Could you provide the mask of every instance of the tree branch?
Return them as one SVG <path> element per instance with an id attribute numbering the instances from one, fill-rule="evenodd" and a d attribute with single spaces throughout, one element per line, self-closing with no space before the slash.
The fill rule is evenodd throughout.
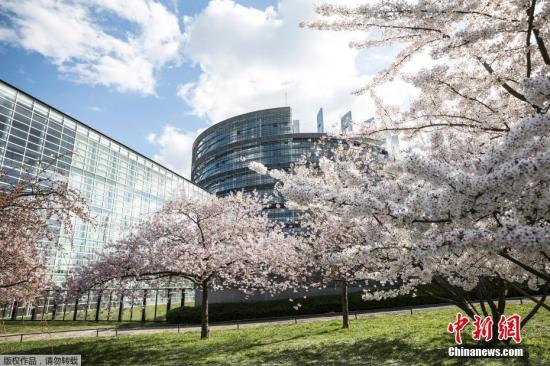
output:
<path id="1" fill-rule="evenodd" d="M 550 311 L 550 306 L 546 305 L 545 303 L 538 300 L 533 296 L 526 292 L 525 290 L 513 283 L 510 283 L 512 286 L 526 297 L 528 298 L 535 303 L 538 304 L 540 303 L 542 307 L 549 311 Z"/>
<path id="2" fill-rule="evenodd" d="M 540 31 L 538 29 L 534 28 L 533 33 L 535 37 L 539 51 L 541 54 L 542 58 L 546 65 L 550 65 L 550 55 L 544 43 L 544 41 L 540 35 Z"/>
<path id="3" fill-rule="evenodd" d="M 409 127 L 387 127 L 374 130 L 365 134 L 368 136 L 381 132 L 392 131 L 413 131 L 425 129 L 430 128 L 447 127 L 454 128 L 471 128 L 489 132 L 495 132 L 500 133 L 509 131 L 509 128 L 503 128 L 485 127 L 477 125 L 462 123 L 435 123 L 421 126 Z"/>
<path id="4" fill-rule="evenodd" d="M 523 318 L 521 322 L 521 327 L 524 327 L 529 320 L 531 319 L 544 303 L 546 299 L 547 296 L 548 284 L 546 284 L 543 289 L 543 295 L 540 302 L 537 302 L 537 304 L 528 314 L 528 315 Z"/>
<path id="5" fill-rule="evenodd" d="M 496 113 L 496 111 L 491 107 L 487 104 L 480 100 L 474 97 L 469 96 L 462 93 L 449 83 L 446 82 L 442 80 L 437 80 L 437 82 L 448 87 L 448 88 L 456 94 L 464 98 L 480 104 L 486 108 L 490 111 L 494 113 Z"/>
<path id="6" fill-rule="evenodd" d="M 550 282 L 550 276 L 546 273 L 541 272 L 525 264 L 510 256 L 506 251 L 506 249 L 505 249 L 498 253 L 496 253 L 500 256 L 507 259 L 529 272 L 545 280 L 546 281 Z"/>
<path id="7" fill-rule="evenodd" d="M 504 89 L 513 96 L 520 100 L 525 102 L 527 101 L 524 95 L 520 93 L 513 88 L 507 83 L 502 81 L 501 77 L 497 77 L 497 80 L 502 83 L 501 84 Z M 493 75 L 495 72 L 491 66 L 479 56 L 476 56 L 477 60 L 482 64 L 485 69 L 489 74 Z"/>
<path id="8" fill-rule="evenodd" d="M 526 50 L 527 48 L 526 57 L 526 76 L 528 79 L 531 75 L 532 64 L 531 63 L 531 51 L 530 47 L 531 43 L 530 42 L 531 34 L 533 27 L 534 14 L 536 2 L 536 0 L 532 0 L 531 6 L 530 7 L 527 12 L 528 14 L 528 26 L 526 40 Z"/>

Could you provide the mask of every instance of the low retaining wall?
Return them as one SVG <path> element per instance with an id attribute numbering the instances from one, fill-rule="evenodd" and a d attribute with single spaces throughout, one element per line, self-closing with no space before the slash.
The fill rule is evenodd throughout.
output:
<path id="1" fill-rule="evenodd" d="M 275 294 L 264 294 L 257 292 L 247 296 L 246 294 L 241 291 L 232 289 L 224 290 L 210 290 L 208 295 L 209 299 L 209 303 L 239 303 L 262 302 L 270 301 L 280 299 L 296 299 L 305 296 L 322 296 L 340 294 L 341 289 L 338 287 L 331 287 L 333 288 L 315 289 L 303 290 L 296 292 L 289 290 Z M 202 304 L 202 291 L 199 290 L 195 290 L 195 306 L 198 306 Z M 350 293 L 362 291 L 360 287 L 350 287 L 347 291 Z"/>

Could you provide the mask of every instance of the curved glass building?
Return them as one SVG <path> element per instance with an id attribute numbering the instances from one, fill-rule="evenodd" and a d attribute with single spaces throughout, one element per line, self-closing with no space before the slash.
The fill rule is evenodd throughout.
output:
<path id="1" fill-rule="evenodd" d="M 293 133 L 293 121 L 290 107 L 281 107 L 251 112 L 233 117 L 216 124 L 201 133 L 195 141 L 193 147 L 191 180 L 209 192 L 222 196 L 233 191 L 240 191 L 249 192 L 255 190 L 259 193 L 274 195 L 273 204 L 268 213 L 269 217 L 284 221 L 289 225 L 293 223 L 297 212 L 284 208 L 284 198 L 278 196 L 274 188 L 276 183 L 272 177 L 259 175 L 248 168 L 248 164 L 253 161 L 259 162 L 270 168 L 287 169 L 304 155 L 311 153 L 315 145 L 325 134 L 321 133 Z"/>

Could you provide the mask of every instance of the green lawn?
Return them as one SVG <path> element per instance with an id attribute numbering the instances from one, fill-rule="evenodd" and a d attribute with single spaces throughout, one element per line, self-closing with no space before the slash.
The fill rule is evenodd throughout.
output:
<path id="1" fill-rule="evenodd" d="M 146 321 L 162 321 L 166 320 L 166 314 L 167 304 L 158 304 L 155 314 L 155 305 L 146 305 Z M 134 321 L 140 321 L 142 314 L 142 308 L 135 305 L 133 309 L 126 307 L 123 311 L 123 315 L 122 317 L 123 321 L 130 321 L 131 318 Z M 113 306 L 108 319 L 117 320 L 119 311 L 118 307 Z M 102 309 L 100 313 L 100 319 L 106 320 L 108 316 L 108 310 Z M 87 320 L 94 319 L 95 315 L 95 310 L 89 310 Z M 78 311 L 77 316 L 78 319 L 84 319 L 86 313 Z M 180 307 L 180 303 L 173 303 L 170 309 L 175 309 Z M 194 307 L 194 302 L 187 302 L 185 307 Z M 70 313 L 71 320 L 74 313 Z M 69 319 L 69 315 L 65 318 Z"/>
<path id="2" fill-rule="evenodd" d="M 166 323 L 152 322 L 110 322 L 102 321 L 98 322 L 90 321 L 0 321 L 0 335 L 5 334 L 28 333 L 56 331 L 85 329 L 108 328 L 128 328 L 143 327 L 156 326 L 156 327 L 164 325 Z"/>
<path id="3" fill-rule="evenodd" d="M 455 319 L 456 310 L 425 311 L 410 315 L 385 315 L 365 317 L 351 322 L 351 330 L 340 329 L 340 322 L 336 320 L 287 325 L 262 326 L 238 330 L 211 330 L 211 339 L 204 341 L 198 340 L 198 333 L 168 333 L 149 335 L 70 339 L 0 344 L 0 354 L 82 354 L 84 365 L 152 365 L 227 364 L 250 365 L 270 364 L 275 365 L 429 365 L 539 365 L 550 364 L 550 312 L 541 310 L 522 332 L 524 341 L 521 345 L 529 355 L 528 361 L 520 359 L 484 359 L 448 358 L 447 348 L 453 345 L 452 335 L 446 333 L 447 324 Z M 509 313 L 525 314 L 529 306 L 510 306 Z M 471 344 L 470 329 L 462 337 Z"/>
<path id="4" fill-rule="evenodd" d="M 158 305 L 156 319 L 154 305 L 146 307 L 146 318 L 147 322 L 141 322 L 141 309 L 133 308 L 133 321 L 130 321 L 129 309 L 125 310 L 125 315 L 122 322 L 112 321 L 101 321 L 97 322 L 93 321 L 95 315 L 95 311 L 88 312 L 88 321 L 79 320 L 77 321 L 68 320 L 62 321 L 62 314 L 55 321 L 49 320 L 45 321 L 39 320 L 34 321 L 28 320 L 22 320 L 12 321 L 8 320 L 0 321 L 0 334 L 42 332 L 61 330 L 68 330 L 98 328 L 122 328 L 163 325 L 166 313 L 166 305 Z M 118 319 L 118 309 L 111 311 L 110 319 L 114 320 Z M 107 311 L 102 309 L 102 314 L 100 319 L 107 319 Z M 73 312 L 66 314 L 66 319 L 73 319 Z M 84 315 L 78 317 L 78 319 L 84 319 Z M 157 320 L 155 323 L 153 319 Z"/>
<path id="5" fill-rule="evenodd" d="M 155 305 L 146 305 L 146 321 L 164 321 L 166 318 L 166 311 L 167 307 L 166 304 L 158 304 L 155 314 Z M 130 321 L 130 319 L 137 321 L 141 320 L 142 314 L 142 308 L 136 305 L 133 309 L 127 307 L 123 311 L 123 315 L 122 317 L 123 321 Z M 105 320 L 108 318 L 112 320 L 118 320 L 119 309 L 116 306 L 111 309 L 110 315 L 108 315 L 108 310 L 102 309 L 100 313 L 100 319 Z M 95 310 L 89 310 L 87 320 L 93 320 L 95 316 Z M 84 319 L 86 313 L 78 312 L 77 319 Z M 180 304 L 173 304 L 171 309 L 179 308 Z M 73 313 L 71 313 L 70 315 L 72 320 Z M 186 305 L 187 307 L 192 305 Z"/>

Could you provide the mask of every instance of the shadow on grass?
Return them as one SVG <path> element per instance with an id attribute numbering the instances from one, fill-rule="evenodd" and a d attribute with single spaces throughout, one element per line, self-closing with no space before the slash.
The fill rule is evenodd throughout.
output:
<path id="1" fill-rule="evenodd" d="M 166 334 L 154 336 L 134 336 L 128 337 L 73 340 L 67 344 L 61 342 L 33 347 L 29 343 L 22 351 L 32 354 L 82 354 L 84 365 L 193 365 L 201 364 L 276 365 L 444 365 L 476 365 L 485 364 L 485 360 L 469 358 L 452 358 L 447 357 L 448 337 L 438 337 L 427 340 L 425 344 L 415 346 L 407 343 L 407 339 L 387 338 L 365 338 L 358 340 L 342 338 L 341 330 L 336 327 L 293 334 L 292 330 L 286 334 L 278 333 L 274 335 L 268 333 L 251 335 L 237 331 L 218 337 L 214 332 L 211 340 L 203 341 L 197 340 L 197 334 L 190 335 Z M 535 365 L 542 364 L 519 359 L 502 359 L 496 364 Z M 320 337 L 322 341 L 316 342 Z"/>
<path id="2" fill-rule="evenodd" d="M 223 338 L 218 338 L 215 331 L 211 333 L 211 340 L 198 340 L 198 333 L 180 335 L 171 333 L 167 333 L 154 336 L 123 336 L 116 338 L 93 338 L 73 339 L 65 344 L 60 341 L 54 341 L 50 345 L 26 343 L 14 346 L 14 353 L 22 353 L 15 350 L 22 346 L 21 351 L 30 354 L 82 354 L 83 364 L 104 365 L 123 365 L 127 364 L 136 365 L 162 364 L 181 365 L 209 363 L 223 363 L 223 357 L 228 356 L 227 363 L 243 363 L 247 360 L 229 361 L 233 355 L 238 355 L 249 350 L 277 345 L 295 341 L 312 336 L 326 336 L 338 329 L 320 329 L 312 332 L 276 336 L 272 335 L 260 336 L 252 336 L 242 331 L 223 331 L 225 334 Z M 221 359 L 211 359 L 215 355 L 221 356 Z"/>
<path id="3" fill-rule="evenodd" d="M 442 346 L 430 347 L 430 345 L 414 347 L 402 340 L 396 339 L 365 339 L 357 342 L 339 344 L 335 343 L 318 344 L 301 349 L 281 350 L 275 353 L 271 351 L 256 352 L 252 354 L 247 354 L 250 364 L 330 365 L 438 365 L 459 365 L 469 366 L 480 365 L 495 361 L 500 365 L 542 365 L 540 360 L 531 363 L 528 359 L 516 358 L 485 359 L 475 358 L 452 358 L 448 356 L 448 347 Z M 440 344 L 443 339 L 437 339 L 435 343 Z"/>
<path id="4" fill-rule="evenodd" d="M 144 322 L 108 322 L 102 321 L 98 322 L 90 321 L 43 321 L 5 321 L 0 324 L 0 335 L 27 333 L 44 333 L 71 330 L 77 331 L 83 329 L 110 328 L 115 328 L 128 329 L 146 327 L 156 327 L 165 326 L 167 323 L 150 321 Z"/>

